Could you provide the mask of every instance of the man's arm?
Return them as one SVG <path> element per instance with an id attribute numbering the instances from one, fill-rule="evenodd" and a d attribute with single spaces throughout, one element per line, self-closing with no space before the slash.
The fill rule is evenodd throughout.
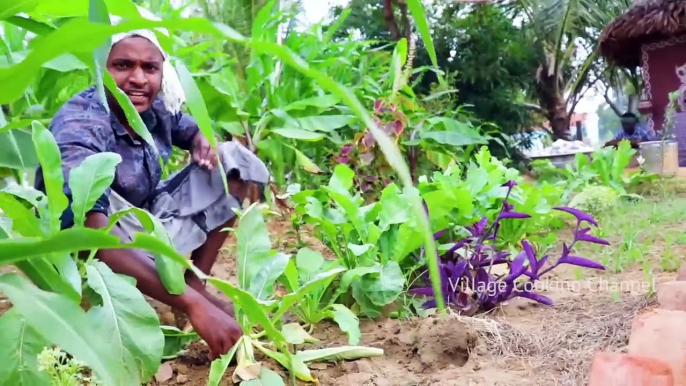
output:
<path id="1" fill-rule="evenodd" d="M 183 295 L 173 295 L 168 292 L 161 281 L 154 262 L 145 252 L 135 249 L 107 249 L 98 251 L 96 256 L 115 272 L 136 279 L 136 285 L 142 293 L 189 315 L 192 306 L 201 304 L 205 298 L 187 285 Z M 107 215 L 97 212 L 89 212 L 86 219 L 86 227 L 96 229 L 106 228 L 109 224 L 109 219 Z M 118 227 L 114 227 L 111 232 L 125 241 L 125 236 Z"/>
<path id="2" fill-rule="evenodd" d="M 195 137 L 200 131 L 196 121 L 190 115 L 182 113 L 178 113 L 172 120 L 171 137 L 173 145 L 183 150 L 190 151 L 192 150 L 193 141 Z"/>

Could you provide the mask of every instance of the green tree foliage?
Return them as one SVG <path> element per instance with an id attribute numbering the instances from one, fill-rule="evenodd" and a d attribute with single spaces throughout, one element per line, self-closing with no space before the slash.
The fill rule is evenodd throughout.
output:
<path id="1" fill-rule="evenodd" d="M 446 73 L 455 75 L 447 77 L 451 88 L 457 90 L 453 108 L 464 106 L 471 110 L 476 121 L 494 124 L 503 133 L 510 134 L 531 129 L 541 123 L 541 117 L 525 106 L 527 91 L 535 88 L 537 63 L 533 49 L 524 32 L 515 25 L 502 8 L 492 5 L 465 6 L 439 2 L 427 7 L 427 16 L 430 22 L 439 68 Z M 350 4 L 351 13 L 343 26 L 340 38 L 353 36 L 380 41 L 379 46 L 392 38 L 381 2 L 370 2 L 366 0 L 352 0 Z M 428 71 L 415 87 L 415 91 L 427 95 L 437 80 L 437 74 Z M 415 68 L 430 64 L 429 57 L 418 40 L 415 61 Z M 397 6 L 394 10 L 395 20 L 402 20 L 402 12 Z M 493 148 L 495 154 L 501 155 L 502 151 Z M 333 13 L 339 14 L 344 9 L 338 8 Z"/>

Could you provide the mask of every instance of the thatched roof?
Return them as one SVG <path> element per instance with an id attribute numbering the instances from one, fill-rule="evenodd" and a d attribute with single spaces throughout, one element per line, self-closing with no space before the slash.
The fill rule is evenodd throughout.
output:
<path id="1" fill-rule="evenodd" d="M 686 0 L 638 0 L 635 5 L 608 25 L 602 33 L 599 40 L 599 46 L 601 55 L 611 62 L 624 67 L 633 67 L 641 64 L 641 44 L 686 34 Z"/>

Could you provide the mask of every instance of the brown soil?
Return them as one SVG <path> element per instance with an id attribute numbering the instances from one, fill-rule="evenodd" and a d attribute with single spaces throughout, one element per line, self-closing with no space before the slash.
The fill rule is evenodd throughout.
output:
<path id="1" fill-rule="evenodd" d="M 545 307 L 519 298 L 487 315 L 468 317 L 449 315 L 409 320 L 361 320 L 362 345 L 384 349 L 384 356 L 362 360 L 311 365 L 312 372 L 322 385 L 340 386 L 471 385 L 585 385 L 592 354 L 598 351 L 622 351 L 627 346 L 632 316 L 655 303 L 645 292 L 624 290 L 617 292 L 605 291 L 597 280 L 609 280 L 642 282 L 640 267 L 618 274 L 602 273 L 598 276 L 586 275 L 579 288 L 560 286 L 541 292 L 555 300 L 555 306 Z M 195 386 L 206 385 L 209 369 L 208 350 L 202 341 L 190 344 L 188 353 L 164 364 L 167 376 L 164 382 L 152 381 L 153 385 L 165 386 L 184 385 Z M 274 247 L 294 253 L 295 238 L 286 220 L 278 219 L 269 223 Z M 234 239 L 231 238 L 211 274 L 235 283 Z M 347 340 L 334 324 L 320 323 L 313 334 L 325 347 L 345 345 Z M 169 325 L 175 324 L 174 316 L 166 306 L 150 301 L 159 313 L 162 323 Z M 257 359 L 282 376 L 290 385 L 290 377 L 278 364 L 257 354 Z M 556 273 L 555 280 L 572 282 L 574 278 L 572 269 L 564 269 Z M 301 236 L 310 247 L 328 253 L 313 237 Z M 221 384 L 230 386 L 233 367 L 229 367 Z M 658 274 L 655 279 L 658 283 L 673 278 L 675 274 Z M 0 293 L 0 314 L 9 306 Z"/>
<path id="2" fill-rule="evenodd" d="M 471 385 L 547 385 L 551 384 L 585 385 L 591 356 L 598 351 L 622 351 L 627 346 L 632 316 L 656 302 L 645 293 L 624 288 L 616 293 L 610 291 L 611 281 L 640 282 L 644 279 L 639 268 L 619 274 L 586 275 L 576 287 L 560 285 L 540 292 L 555 300 L 554 307 L 546 307 L 519 298 L 491 313 L 470 318 L 452 314 L 441 317 L 419 318 L 411 320 L 361 320 L 362 340 L 359 344 L 384 349 L 384 356 L 345 362 L 311 365 L 312 372 L 322 385 L 340 386 Z M 210 370 L 205 345 L 195 342 L 188 355 L 169 362 L 173 372 L 173 379 L 158 384 L 162 386 L 183 385 L 196 386 L 205 385 Z M 293 252 L 294 238 L 288 222 L 276 220 L 268 224 L 275 246 Z M 313 335 L 328 347 L 347 344 L 346 338 L 335 325 L 324 323 L 317 326 Z M 233 240 L 229 239 L 226 253 L 220 257 L 213 274 L 224 279 L 234 281 L 235 263 L 231 257 Z M 573 270 L 562 268 L 549 279 L 570 283 L 575 280 Z M 265 359 L 267 366 L 283 375 L 287 385 L 291 377 L 277 364 Z M 310 247 L 328 253 L 313 237 L 302 236 Z M 233 367 L 229 367 L 221 384 L 230 386 Z M 661 274 L 654 279 L 658 283 L 673 278 L 674 274 Z M 319 347 L 310 344 L 307 349 Z"/>

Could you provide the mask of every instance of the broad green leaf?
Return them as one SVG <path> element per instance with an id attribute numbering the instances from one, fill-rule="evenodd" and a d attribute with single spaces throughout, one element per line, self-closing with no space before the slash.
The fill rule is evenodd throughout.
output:
<path id="1" fill-rule="evenodd" d="M 0 167 L 5 167 L 24 170 L 31 169 L 35 169 L 39 164 L 38 158 L 35 149 L 30 132 L 19 129 L 25 127 L 26 121 L 21 121 L 21 125 L 10 123 L 4 126 L 0 124 L 0 147 L 2 150 L 0 153 Z M 30 126 L 32 121 L 28 121 Z"/>
<path id="2" fill-rule="evenodd" d="M 348 291 L 352 283 L 356 281 L 359 278 L 365 275 L 378 273 L 382 271 L 382 268 L 380 264 L 376 263 L 375 265 L 368 267 L 360 267 L 349 270 L 345 272 L 342 276 L 337 289 L 332 299 L 335 301 L 338 297 Z"/>
<path id="3" fill-rule="evenodd" d="M 37 358 L 44 348 L 50 346 L 50 342 L 46 340 L 35 331 L 14 309 L 10 309 L 0 317 L 0 352 L 3 362 L 0 368 L 0 386 L 50 386 L 51 383 L 47 373 L 38 370 Z"/>
<path id="4" fill-rule="evenodd" d="M 338 325 L 340 329 L 348 335 L 348 343 L 351 345 L 355 345 L 359 344 L 361 334 L 359 324 L 359 320 L 355 314 L 342 304 L 332 304 L 329 311 L 327 311 L 327 316 L 333 319 Z"/>
<path id="5" fill-rule="evenodd" d="M 219 386 L 220 383 L 226 371 L 232 360 L 235 355 L 236 351 L 239 346 L 238 341 L 228 353 L 215 360 L 211 362 L 210 370 L 207 382 L 207 386 Z"/>
<path id="6" fill-rule="evenodd" d="M 248 291 L 259 300 L 267 300 L 273 293 L 274 285 L 277 280 L 284 272 L 291 256 L 281 253 L 277 253 L 272 255 L 259 266 L 251 280 Z"/>
<path id="7" fill-rule="evenodd" d="M 285 384 L 281 376 L 280 376 L 275 372 L 263 366 L 260 368 L 260 372 L 258 378 L 245 381 L 243 381 L 239 384 L 242 386 L 285 386 Z"/>
<path id="8" fill-rule="evenodd" d="M 304 329 L 299 323 L 290 323 L 283 325 L 281 333 L 282 333 L 286 341 L 290 344 L 296 345 L 300 345 L 306 343 L 314 343 L 318 341 L 318 340 L 314 338 L 308 333 Z"/>
<path id="9" fill-rule="evenodd" d="M 33 140 L 42 169 L 43 178 L 45 183 L 46 194 L 49 202 L 50 220 L 49 218 L 51 232 L 57 232 L 61 227 L 60 222 L 60 218 L 64 210 L 67 209 L 69 203 L 67 198 L 64 193 L 64 176 L 62 168 L 62 162 L 60 150 L 54 138 L 47 128 L 35 120 L 32 125 L 33 131 Z"/>
<path id="10" fill-rule="evenodd" d="M 242 214 L 236 234 L 237 240 L 236 246 L 237 250 L 237 259 L 238 279 L 239 287 L 245 290 L 249 289 L 253 279 L 263 264 L 271 259 L 271 243 L 267 229 L 261 211 L 256 205 L 252 205 Z"/>
<path id="11" fill-rule="evenodd" d="M 171 294 L 178 295 L 182 294 L 185 290 L 186 286 L 184 265 L 180 264 L 172 259 L 164 253 L 154 253 L 153 254 L 157 270 L 165 287 Z M 163 224 L 155 217 L 147 211 L 136 207 L 133 207 L 114 214 L 110 217 L 110 223 L 114 223 L 113 218 L 118 221 L 120 218 L 128 216 L 135 216 L 146 231 L 153 237 L 169 248 L 173 248 L 173 244 Z"/>
<path id="12" fill-rule="evenodd" d="M 355 256 L 359 257 L 363 255 L 373 248 L 375 246 L 372 244 L 366 244 L 360 245 L 349 243 L 348 242 L 347 247 Z"/>
<path id="13" fill-rule="evenodd" d="M 159 367 L 165 342 L 163 333 L 160 329 L 159 319 L 156 313 L 136 287 L 120 277 L 102 262 L 96 261 L 87 266 L 88 286 L 102 297 L 102 305 L 93 307 L 87 312 L 93 324 L 100 326 L 100 340 L 108 343 L 119 355 L 119 361 L 129 367 L 129 371 L 138 374 L 143 383 L 148 382 L 155 374 Z"/>
<path id="14" fill-rule="evenodd" d="M 251 323 L 260 325 L 264 330 L 269 338 L 273 340 L 279 345 L 283 345 L 285 342 L 283 335 L 278 331 L 270 320 L 263 307 L 249 292 L 236 287 L 225 281 L 211 277 L 210 276 L 207 280 L 231 299 L 236 306 L 246 314 Z"/>
<path id="15" fill-rule="evenodd" d="M 391 225 L 398 224 L 402 224 L 410 220 L 411 216 L 411 203 L 406 195 L 402 194 L 400 190 L 395 184 L 391 184 L 382 191 L 380 201 L 381 205 L 381 209 L 379 213 L 379 226 L 381 231 L 387 231 Z"/>
<path id="16" fill-rule="evenodd" d="M 295 303 L 299 301 L 312 292 L 326 289 L 338 274 L 345 271 L 345 268 L 335 268 L 328 271 L 322 272 L 316 275 L 310 280 L 304 284 L 294 292 L 287 294 L 282 298 L 276 311 L 272 317 L 272 322 L 276 323 Z"/>
<path id="17" fill-rule="evenodd" d="M 4 214 L 4 215 L 12 220 L 13 230 L 16 234 L 27 237 L 36 237 L 43 236 L 39 219 L 35 215 L 33 211 L 25 206 L 12 194 L 4 192 L 0 192 L 0 209 Z"/>
<path id="18" fill-rule="evenodd" d="M 329 182 L 328 186 L 331 190 L 349 195 L 349 191 L 353 185 L 353 179 L 355 175 L 354 171 L 348 166 L 343 164 L 339 164 L 334 168 L 334 172 Z"/>
<path id="19" fill-rule="evenodd" d="M 78 226 L 83 226 L 86 218 L 86 213 L 92 209 L 96 202 L 112 184 L 117 166 L 122 160 L 120 154 L 105 152 L 107 153 L 99 153 L 89 156 L 78 166 L 72 169 L 69 176 L 69 184 L 72 194 L 72 210 L 74 214 L 74 224 Z"/>
<path id="20" fill-rule="evenodd" d="M 358 283 L 370 301 L 376 305 L 381 307 L 389 304 L 396 300 L 404 288 L 405 282 L 402 271 L 396 261 L 390 261 L 385 264 L 380 272 L 366 275 L 362 277 Z"/>
<path id="21" fill-rule="evenodd" d="M 364 358 L 382 356 L 384 353 L 383 349 L 361 346 L 347 346 L 343 347 L 336 347 L 321 349 L 297 351 L 296 356 L 305 363 L 316 362 L 336 362 L 344 360 L 354 360 Z"/>
<path id="22" fill-rule="evenodd" d="M 293 139 L 307 141 L 318 141 L 324 138 L 324 135 L 315 132 L 299 129 L 272 129 L 273 132 L 283 137 Z"/>
<path id="23" fill-rule="evenodd" d="M 50 255 L 50 251 L 44 251 L 38 258 L 27 261 L 17 261 L 13 263 L 41 289 L 64 294 L 76 301 L 80 300 L 80 278 L 74 262 L 69 255 L 54 254 L 52 260 L 57 266 L 61 274 L 56 271 L 54 266 L 44 257 Z M 42 237 L 39 221 L 31 210 L 27 208 L 8 193 L 0 192 L 0 208 L 11 222 L 13 233 L 30 237 Z M 25 192 L 30 190 L 19 188 Z M 31 197 L 27 197 L 30 203 Z"/>
<path id="24" fill-rule="evenodd" d="M 183 347 L 189 343 L 199 339 L 197 333 L 189 332 L 185 332 L 173 326 L 160 326 L 164 336 L 164 347 L 162 356 L 163 360 L 173 359 L 184 353 Z"/>
<path id="25" fill-rule="evenodd" d="M 114 348 L 110 346 L 110 342 L 101 339 L 99 328 L 90 321 L 85 312 L 78 303 L 66 298 L 61 295 L 40 290 L 24 277 L 14 274 L 0 276 L 0 289 L 12 302 L 14 310 L 23 317 L 27 325 L 34 329 L 45 340 L 57 345 L 64 350 L 89 366 L 105 384 L 114 385 L 121 385 L 136 382 L 137 374 L 129 373 L 120 361 Z"/>
<path id="26" fill-rule="evenodd" d="M 305 363 L 298 358 L 292 355 L 287 355 L 281 352 L 276 352 L 266 348 L 260 344 L 255 346 L 266 356 L 278 362 L 285 368 L 294 373 L 297 378 L 306 382 L 309 382 L 318 383 L 312 376 L 311 372 Z"/>
<path id="27" fill-rule="evenodd" d="M 321 172 L 320 168 L 309 158 L 299 150 L 292 146 L 284 144 L 286 146 L 292 149 L 295 153 L 297 162 L 302 168 L 308 172 L 312 173 L 317 174 Z"/>
<path id="28" fill-rule="evenodd" d="M 297 275 L 301 283 L 304 283 L 312 279 L 323 267 L 325 260 L 322 254 L 309 248 L 306 247 L 299 250 L 295 258 L 295 265 L 297 269 Z"/>

